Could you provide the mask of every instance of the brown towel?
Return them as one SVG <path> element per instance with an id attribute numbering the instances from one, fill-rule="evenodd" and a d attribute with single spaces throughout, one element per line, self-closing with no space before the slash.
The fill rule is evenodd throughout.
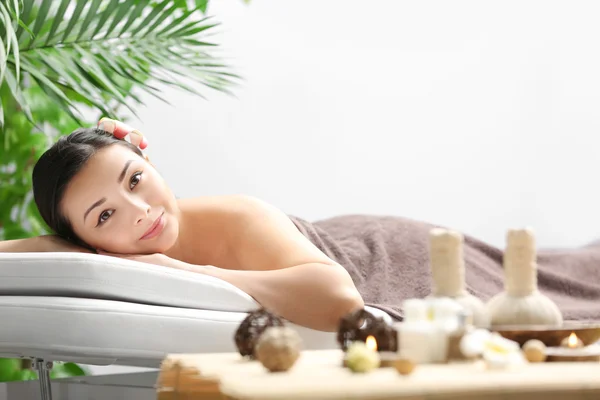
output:
<path id="1" fill-rule="evenodd" d="M 356 215 L 347 215 L 319 221 L 312 223 L 296 217 L 290 217 L 302 233 L 323 252 L 347 269 L 367 305 L 382 309 L 398 320 L 402 319 L 402 301 L 408 298 L 423 298 L 430 294 L 431 278 L 429 263 L 429 231 L 434 225 L 399 217 Z M 600 241 L 583 247 L 565 250 L 538 249 L 538 282 L 540 291 L 557 303 L 566 320 L 600 320 Z M 467 291 L 485 301 L 504 289 L 502 260 L 504 251 L 465 234 L 464 249 Z"/>

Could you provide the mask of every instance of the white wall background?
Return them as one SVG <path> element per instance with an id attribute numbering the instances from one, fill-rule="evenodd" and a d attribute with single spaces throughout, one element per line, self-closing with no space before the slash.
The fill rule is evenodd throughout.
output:
<path id="1" fill-rule="evenodd" d="M 262 198 L 289 213 L 312 219 L 348 213 L 367 213 L 400 215 L 448 225 L 502 246 L 506 228 L 528 224 L 536 229 L 540 246 L 578 245 L 600 236 L 596 223 L 600 191 L 597 184 L 600 117 L 600 3 L 595 1 L 463 1 L 253 0 L 248 7 L 241 0 L 211 1 L 210 10 L 222 24 L 216 37 L 229 61 L 246 80 L 233 97 L 209 92 L 209 102 L 169 88 L 165 93 L 173 108 L 149 96 L 134 125 L 145 131 L 150 141 L 149 155 L 180 197 L 246 192 Z"/>
<path id="2" fill-rule="evenodd" d="M 400 215 L 448 225 L 503 247 L 506 228 L 529 224 L 536 229 L 540 246 L 577 246 L 600 236 L 596 222 L 600 197 L 597 175 L 600 146 L 600 28 L 600 1 L 505 1 L 287 0 L 255 0 L 247 7 L 240 0 L 212 1 L 210 10 L 223 24 L 217 37 L 229 61 L 246 80 L 233 97 L 211 92 L 207 102 L 176 90 L 165 90 L 173 108 L 147 96 L 147 107 L 140 109 L 140 119 L 130 122 L 148 135 L 152 159 L 180 197 L 247 192 L 262 198 L 289 212 L 312 220 L 351 212 Z M 95 367 L 95 373 L 125 371 L 125 367 Z"/>

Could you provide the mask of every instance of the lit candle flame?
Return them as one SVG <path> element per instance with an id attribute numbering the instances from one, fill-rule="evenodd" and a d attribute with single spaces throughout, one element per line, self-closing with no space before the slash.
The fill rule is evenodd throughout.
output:
<path id="1" fill-rule="evenodd" d="M 568 347 L 573 348 L 577 347 L 578 341 L 578 339 L 575 333 L 574 332 L 569 336 L 568 343 Z"/>
<path id="2" fill-rule="evenodd" d="M 377 351 L 377 344 L 376 340 L 373 336 L 369 335 L 366 339 L 366 343 L 365 341 L 366 346 L 369 350 L 376 351 Z"/>

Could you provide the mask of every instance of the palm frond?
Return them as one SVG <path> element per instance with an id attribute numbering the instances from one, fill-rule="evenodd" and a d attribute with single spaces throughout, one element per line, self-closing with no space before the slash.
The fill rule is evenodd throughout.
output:
<path id="1" fill-rule="evenodd" d="M 15 68 L 15 73 L 18 81 L 20 74 L 20 66 L 19 47 L 16 33 L 15 26 L 19 20 L 19 11 L 18 0 L 13 0 L 6 3 L 0 3 L 0 85 L 3 81 L 8 64 L 9 56 L 13 57 Z M 4 124 L 0 121 L 0 128 Z"/>
<path id="2" fill-rule="evenodd" d="M 87 2 L 87 0 L 77 0 L 73 13 L 70 18 L 68 23 L 61 36 L 59 40 L 57 34 L 56 40 L 66 41 L 70 34 L 72 30 L 78 22 L 81 22 L 80 17 Z"/>
<path id="3" fill-rule="evenodd" d="M 207 8 L 208 4 L 208 0 L 195 0 L 196 4 L 197 7 L 204 13 L 206 13 Z"/>
<path id="4" fill-rule="evenodd" d="M 92 21 L 97 17 L 97 12 L 103 0 L 93 0 L 89 7 L 82 23 L 79 27 L 79 31 L 77 35 L 77 40 L 80 40 L 86 32 L 88 28 L 92 25 Z M 68 42 L 68 38 L 67 40 L 66 42 Z M 81 0 L 84 1 L 86 0 Z"/>
<path id="5" fill-rule="evenodd" d="M 4 124 L 4 114 L 2 98 L 0 98 L 0 129 L 3 128 Z"/>
<path id="6" fill-rule="evenodd" d="M 63 21 L 65 13 L 68 7 L 72 0 L 62 0 L 57 10 L 52 22 L 45 45 L 48 45 L 55 34 L 59 26 Z"/>
<path id="7" fill-rule="evenodd" d="M 24 97 L 18 81 L 13 73 L 11 69 L 6 69 L 4 79 L 8 87 L 16 101 L 19 105 L 25 116 L 31 121 L 33 120 L 29 107 Z"/>
<path id="8" fill-rule="evenodd" d="M 53 1 L 42 1 L 40 7 L 33 24 L 32 31 L 34 38 L 40 36 L 41 31 L 45 24 L 53 20 L 52 16 L 47 16 L 52 6 Z"/>
<path id="9" fill-rule="evenodd" d="M 140 90 L 160 98 L 160 89 L 150 85 L 154 82 L 176 87 L 199 96 L 203 96 L 200 90 L 193 87 L 193 83 L 226 93 L 239 79 L 226 65 L 210 54 L 216 45 L 207 38 L 219 25 L 203 15 L 207 2 L 196 1 L 197 7 L 189 9 L 171 0 L 22 0 L 22 20 L 10 18 L 9 7 L 0 2 L 0 85 L 4 77 L 16 101 L 25 109 L 27 104 L 22 104 L 20 69 L 50 97 L 74 118 L 78 118 L 77 104 L 91 105 L 107 116 L 112 116 L 115 106 L 125 107 L 135 114 L 135 105 L 141 102 L 134 90 Z M 16 6 L 14 12 L 19 13 L 19 0 L 9 0 Z M 13 71 L 9 79 L 6 71 Z"/>

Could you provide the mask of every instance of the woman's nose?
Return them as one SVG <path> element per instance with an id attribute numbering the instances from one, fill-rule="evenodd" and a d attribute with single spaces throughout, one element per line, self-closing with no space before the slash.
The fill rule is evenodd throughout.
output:
<path id="1" fill-rule="evenodd" d="M 140 204 L 136 205 L 136 216 L 137 214 L 136 221 L 136 225 L 141 223 L 147 218 L 151 211 L 151 207 L 149 205 L 145 204 Z"/>

